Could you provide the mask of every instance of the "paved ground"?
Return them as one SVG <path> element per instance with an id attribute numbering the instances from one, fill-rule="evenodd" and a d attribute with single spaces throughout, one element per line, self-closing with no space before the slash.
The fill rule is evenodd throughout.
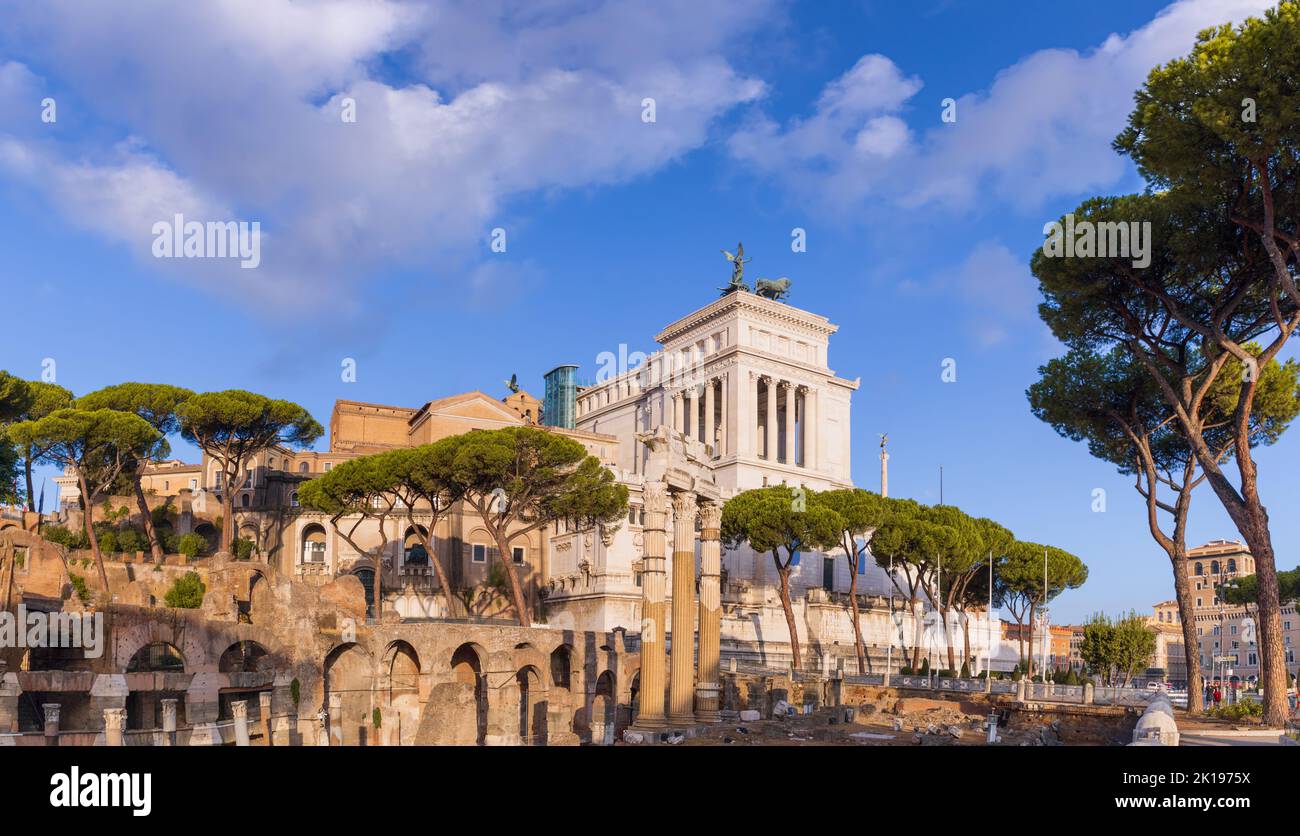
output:
<path id="1" fill-rule="evenodd" d="M 1274 732 L 1264 735 L 1253 733 L 1243 733 L 1235 734 L 1231 732 L 1197 732 L 1180 734 L 1180 746 L 1279 746 L 1278 733 Z"/>

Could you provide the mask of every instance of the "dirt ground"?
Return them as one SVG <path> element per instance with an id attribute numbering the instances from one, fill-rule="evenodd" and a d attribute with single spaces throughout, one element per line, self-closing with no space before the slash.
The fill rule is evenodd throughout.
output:
<path id="1" fill-rule="evenodd" d="M 874 689 L 854 694 L 857 703 L 833 708 L 820 708 L 810 713 L 755 721 L 717 724 L 698 736 L 681 741 L 680 745 L 704 746 L 803 745 L 870 746 L 987 746 L 987 725 L 991 711 L 998 713 L 998 741 L 992 745 L 1015 746 L 1093 745 L 1122 745 L 1130 741 L 1135 718 L 1127 713 L 1114 711 L 1027 711 L 1016 708 L 1006 700 L 990 702 L 983 694 L 948 700 L 898 695 L 893 689 Z"/>

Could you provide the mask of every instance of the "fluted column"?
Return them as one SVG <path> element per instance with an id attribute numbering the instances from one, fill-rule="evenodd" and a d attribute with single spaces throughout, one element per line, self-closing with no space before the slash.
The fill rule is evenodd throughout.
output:
<path id="1" fill-rule="evenodd" d="M 704 410 L 704 442 L 712 448 L 714 456 L 718 454 L 715 432 L 716 425 L 715 418 L 715 392 L 716 380 L 710 379 L 705 383 Z"/>
<path id="2" fill-rule="evenodd" d="M 655 730 L 665 727 L 665 589 L 666 521 L 667 499 L 666 486 L 660 482 L 650 482 L 644 487 L 643 500 L 646 518 L 643 541 L 642 576 L 642 616 L 640 641 L 641 667 L 639 710 L 634 726 L 643 730 Z"/>
<path id="3" fill-rule="evenodd" d="M 767 391 L 767 405 L 765 439 L 765 457 L 770 463 L 777 461 L 777 390 L 776 381 L 768 376 L 766 385 Z"/>
<path id="4" fill-rule="evenodd" d="M 691 491 L 679 491 L 672 494 L 674 516 L 673 525 L 672 610 L 671 616 L 672 642 L 669 706 L 669 720 L 672 725 L 693 724 L 695 617 L 695 523 L 697 498 Z"/>
<path id="5" fill-rule="evenodd" d="M 731 452 L 733 430 L 731 423 L 732 382 L 735 377 L 734 373 L 725 373 L 719 383 L 719 433 L 720 437 L 718 455 L 720 457 Z"/>
<path id="6" fill-rule="evenodd" d="M 804 426 L 804 467 L 811 470 L 817 467 L 818 426 L 817 421 L 817 392 L 810 388 L 806 388 L 804 394 L 804 407 L 805 411 Z"/>
<path id="7" fill-rule="evenodd" d="M 696 687 L 695 715 L 699 722 L 715 722 L 719 720 L 720 685 L 719 680 L 721 600 L 720 580 L 721 560 L 720 527 L 721 506 L 712 502 L 703 502 L 699 507 L 701 526 L 701 550 L 698 643 L 698 673 Z"/>
<path id="8" fill-rule="evenodd" d="M 682 393 L 678 392 L 672 396 L 673 402 L 673 429 L 679 432 L 684 432 L 683 416 L 684 414 L 684 403 Z"/>
<path id="9" fill-rule="evenodd" d="M 247 700 L 238 700 L 231 703 L 236 746 L 250 746 L 250 741 L 247 713 Z"/>
<path id="10" fill-rule="evenodd" d="M 699 384 L 692 384 L 687 391 L 689 422 L 688 420 L 689 438 L 699 440 L 700 434 Z"/>
<path id="11" fill-rule="evenodd" d="M 796 423 L 795 386 L 786 380 L 783 384 L 785 396 L 785 463 L 792 466 L 795 462 L 795 435 Z"/>

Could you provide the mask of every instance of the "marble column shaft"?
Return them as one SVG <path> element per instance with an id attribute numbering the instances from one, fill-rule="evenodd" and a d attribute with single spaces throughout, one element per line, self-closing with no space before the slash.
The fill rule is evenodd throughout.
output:
<path id="1" fill-rule="evenodd" d="M 796 462 L 795 449 L 796 407 L 796 391 L 793 384 L 786 381 L 783 385 L 785 393 L 785 464 L 792 465 Z"/>
<path id="2" fill-rule="evenodd" d="M 715 387 L 718 381 L 711 379 L 705 383 L 704 404 L 704 443 L 713 448 L 713 454 L 718 456 L 717 442 L 715 436 Z"/>
<path id="3" fill-rule="evenodd" d="M 777 392 L 776 381 L 768 376 L 766 386 L 766 400 L 765 457 L 769 463 L 777 461 Z"/>
<path id="4" fill-rule="evenodd" d="M 693 709 L 694 695 L 695 595 L 695 521 L 697 510 L 697 499 L 692 491 L 679 491 L 672 494 L 674 516 L 673 525 L 672 609 L 671 613 L 672 637 L 671 670 L 669 704 L 669 722 L 675 725 L 693 724 L 695 720 Z"/>
<path id="5" fill-rule="evenodd" d="M 701 548 L 698 659 L 698 670 L 695 711 L 697 720 L 704 722 L 716 722 L 719 718 L 720 685 L 719 680 L 721 600 L 720 580 L 721 560 L 720 526 L 721 505 L 711 502 L 701 503 L 699 510 L 701 523 Z"/>
<path id="6" fill-rule="evenodd" d="M 642 581 L 641 668 L 639 711 L 634 724 L 638 729 L 653 730 L 665 727 L 665 633 L 665 581 L 667 497 L 666 486 L 662 483 L 650 482 L 644 488 L 643 501 L 646 520 L 643 535 Z"/>

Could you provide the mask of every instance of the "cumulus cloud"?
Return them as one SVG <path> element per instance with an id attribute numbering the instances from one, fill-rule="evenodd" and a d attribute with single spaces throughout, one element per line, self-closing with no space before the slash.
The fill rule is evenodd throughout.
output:
<path id="1" fill-rule="evenodd" d="M 211 3 L 84 4 L 67 0 L 19 3 L 0 43 L 0 100 L 45 88 L 67 90 L 85 112 L 75 114 L 81 130 L 42 133 L 0 122 L 0 175 L 28 182 L 74 223 L 115 240 L 147 259 L 151 224 L 179 212 L 198 220 L 257 220 L 266 239 L 259 269 L 242 271 L 237 263 L 149 265 L 253 308 L 289 301 L 346 307 L 363 283 L 384 268 L 396 266 L 472 278 L 487 234 L 507 200 L 534 192 L 622 182 L 655 170 L 704 143 L 717 116 L 762 94 L 763 83 L 735 72 L 725 57 L 725 46 L 757 24 L 762 15 L 716 0 L 672 1 L 680 10 L 630 2 L 479 3 L 376 0 L 223 0 Z M 641 120 L 645 98 L 655 99 L 656 121 Z M 344 122 L 341 112 L 354 104 L 356 121 Z"/>
<path id="2" fill-rule="evenodd" d="M 779 124 L 761 115 L 729 140 L 733 156 L 780 179 L 794 193 L 836 212 L 872 201 L 903 208 L 963 210 L 991 198 L 1021 209 L 1033 209 L 1053 197 L 1103 189 L 1118 182 L 1128 170 L 1110 146 L 1132 108 L 1133 94 L 1152 68 L 1189 51 L 1200 29 L 1258 14 L 1273 5 L 1273 0 L 1180 0 L 1160 12 L 1150 23 L 1126 35 L 1115 34 L 1087 53 L 1063 49 L 1042 49 L 998 73 L 988 88 L 957 97 L 955 124 L 940 123 L 940 100 L 918 100 L 923 81 L 909 76 L 884 55 L 869 55 L 825 87 L 808 116 Z M 933 126 L 913 137 L 902 119 L 914 111 L 933 113 Z"/>

